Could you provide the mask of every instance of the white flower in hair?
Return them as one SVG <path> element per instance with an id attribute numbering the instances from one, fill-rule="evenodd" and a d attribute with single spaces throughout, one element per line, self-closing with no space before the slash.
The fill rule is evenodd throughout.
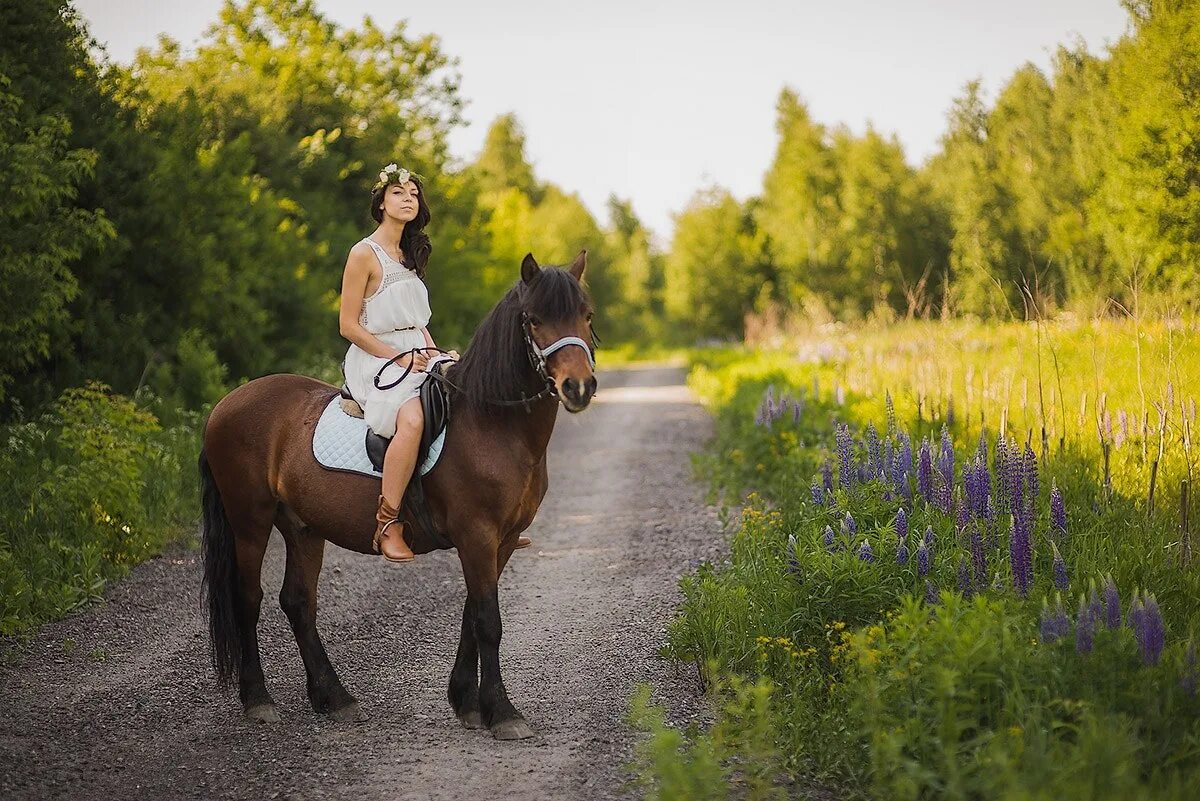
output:
<path id="1" fill-rule="evenodd" d="M 389 163 L 384 169 L 385 172 L 391 172 L 399 169 L 397 163 Z"/>
<path id="2" fill-rule="evenodd" d="M 379 180 L 386 183 L 387 181 L 387 172 L 382 170 L 379 174 Z"/>

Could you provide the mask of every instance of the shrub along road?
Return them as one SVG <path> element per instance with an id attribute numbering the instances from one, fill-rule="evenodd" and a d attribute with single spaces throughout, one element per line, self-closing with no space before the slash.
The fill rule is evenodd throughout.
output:
<path id="1" fill-rule="evenodd" d="M 265 672 L 284 720 L 268 727 L 244 720 L 235 693 L 218 693 L 209 667 L 205 617 L 201 613 L 199 551 L 176 547 L 135 569 L 129 578 L 108 592 L 104 603 L 47 626 L 26 643 L 9 642 L 0 676 L 0 796 L 7 799 L 92 798 L 257 798 L 450 799 L 499 795 L 516 798 L 616 798 L 634 795 L 625 784 L 634 738 L 623 720 L 635 682 L 651 681 L 677 721 L 701 712 L 694 670 L 679 670 L 656 655 L 678 596 L 675 579 L 696 559 L 713 557 L 721 548 L 716 516 L 692 481 L 688 453 L 704 447 L 712 422 L 684 388 L 682 367 L 645 367 L 602 373 L 598 398 L 581 416 L 561 411 L 549 452 L 550 489 L 529 534 L 535 547 L 514 555 L 501 581 L 502 663 L 510 695 L 538 734 L 532 739 L 508 744 L 460 727 L 446 700 L 446 685 L 457 642 L 464 586 L 454 553 L 427 554 L 411 565 L 395 565 L 328 546 L 320 587 L 319 627 L 335 667 L 370 717 L 365 723 L 339 724 L 313 714 L 305 697 L 303 668 L 289 626 L 275 601 L 283 574 L 282 541 L 275 533 L 264 569 L 264 600 L 260 634 Z"/>

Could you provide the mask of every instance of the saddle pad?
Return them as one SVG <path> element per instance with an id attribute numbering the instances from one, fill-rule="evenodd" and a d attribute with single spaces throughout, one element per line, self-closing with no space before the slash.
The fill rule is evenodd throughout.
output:
<path id="1" fill-rule="evenodd" d="M 335 394 L 330 400 L 318 421 L 313 438 L 313 453 L 318 463 L 329 469 L 355 472 L 381 479 L 382 474 L 374 469 L 366 453 L 365 441 L 368 426 L 365 420 L 348 415 L 340 408 L 339 395 Z M 427 458 L 419 468 L 419 475 L 426 475 L 436 464 L 443 448 L 446 430 L 445 428 L 430 446 Z"/>

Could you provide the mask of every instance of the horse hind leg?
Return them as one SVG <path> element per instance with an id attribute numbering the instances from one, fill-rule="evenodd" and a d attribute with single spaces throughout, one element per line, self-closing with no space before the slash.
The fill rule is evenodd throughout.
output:
<path id="1" fill-rule="evenodd" d="M 225 685 L 236 678 L 244 711 L 248 718 L 265 723 L 279 722 L 280 716 L 267 688 L 261 665 L 257 632 L 262 596 L 261 567 L 269 539 L 275 502 L 270 496 L 256 499 L 242 493 L 223 497 L 216 484 L 206 451 L 202 449 L 199 461 L 204 509 L 204 578 L 214 665 L 219 684 Z"/>
<path id="2" fill-rule="evenodd" d="M 328 714 L 337 721 L 365 721 L 367 717 L 354 697 L 346 690 L 331 663 L 316 627 L 318 580 L 323 562 L 325 540 L 311 532 L 286 504 L 280 503 L 275 523 L 283 535 L 286 546 L 285 575 L 279 598 L 281 607 L 287 616 L 296 639 L 307 677 L 307 694 L 314 712 Z"/>

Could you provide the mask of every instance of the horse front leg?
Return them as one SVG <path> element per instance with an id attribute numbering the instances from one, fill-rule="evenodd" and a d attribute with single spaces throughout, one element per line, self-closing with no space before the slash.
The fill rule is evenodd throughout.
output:
<path id="1" fill-rule="evenodd" d="M 495 539 L 489 539 L 486 547 L 467 547 L 459 549 L 468 591 L 467 609 L 470 610 L 480 667 L 479 703 L 482 723 L 488 727 L 495 738 L 503 740 L 520 739 L 533 736 L 533 731 L 509 700 L 501 673 L 499 651 L 502 634 L 502 627 L 498 596 L 499 567 Z"/>
<path id="2" fill-rule="evenodd" d="M 449 701 L 461 723 L 468 729 L 477 729 L 483 726 L 480 706 L 478 665 L 479 667 L 479 653 L 474 626 L 474 606 L 469 596 L 464 604 L 459 644 L 455 662 L 450 678 L 448 692 Z"/>

